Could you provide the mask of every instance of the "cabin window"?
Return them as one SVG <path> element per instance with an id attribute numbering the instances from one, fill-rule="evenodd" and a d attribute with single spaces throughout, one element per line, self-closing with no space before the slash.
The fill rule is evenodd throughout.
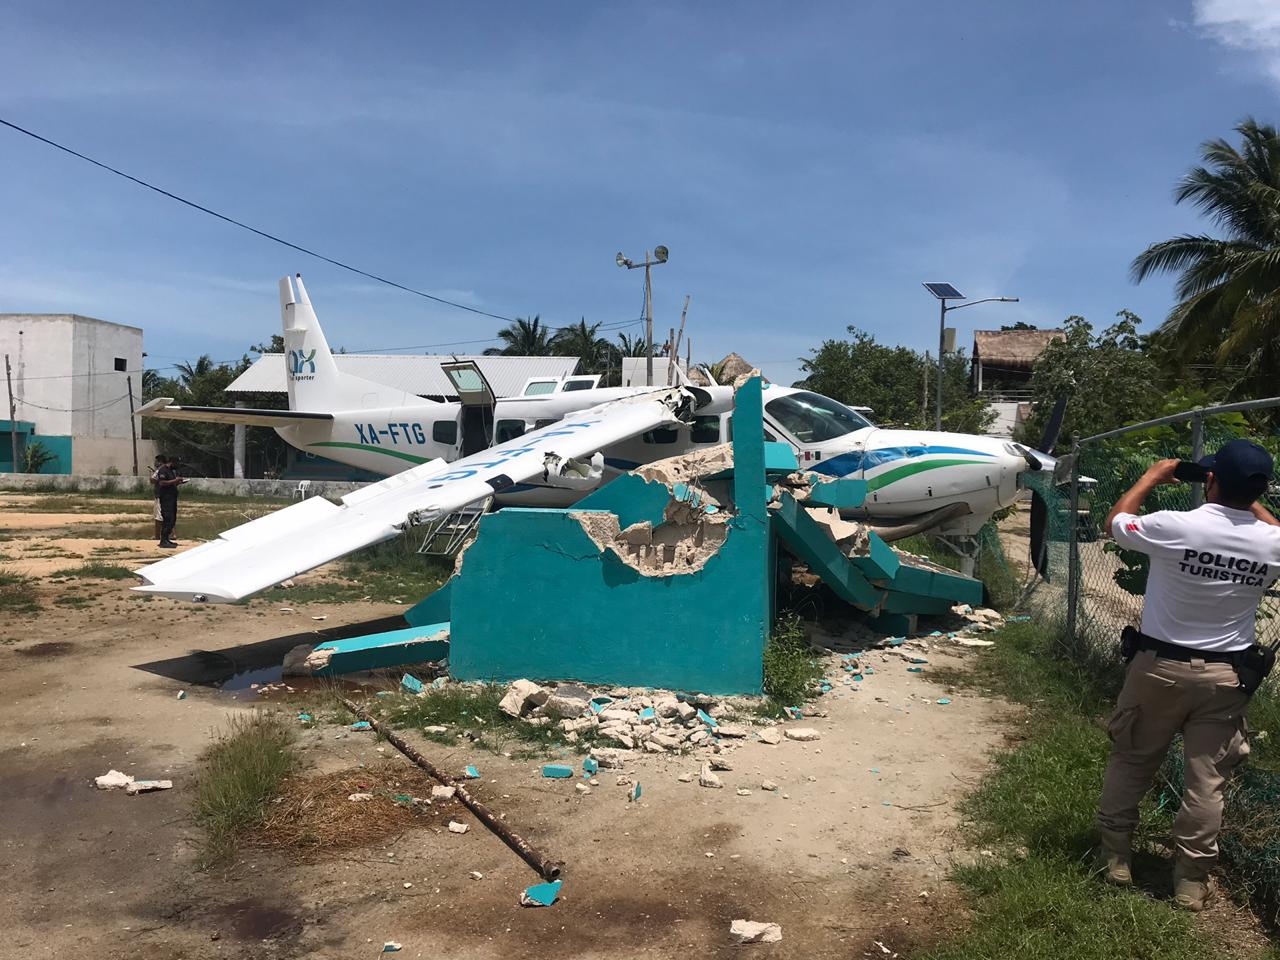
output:
<path id="1" fill-rule="evenodd" d="M 549 381 L 529 383 L 525 388 L 523 396 L 534 396 L 552 394 L 555 390 L 556 386 L 555 382 Z"/>
<path id="2" fill-rule="evenodd" d="M 595 385 L 594 380 L 572 380 L 566 382 L 563 386 L 561 392 L 570 392 L 594 389 Z"/>
<path id="3" fill-rule="evenodd" d="M 870 426 L 869 422 L 852 410 L 829 398 L 811 392 L 801 392 L 782 396 L 769 401 L 765 406 L 766 412 L 798 441 L 805 444 L 824 442 Z"/>
<path id="4" fill-rule="evenodd" d="M 719 443 L 720 439 L 720 416 L 701 416 L 694 419 L 691 431 L 691 443 L 700 444 Z"/>
<path id="5" fill-rule="evenodd" d="M 498 420 L 495 426 L 494 443 L 500 444 L 519 437 L 524 434 L 526 427 L 526 421 L 511 419 Z"/>
<path id="6" fill-rule="evenodd" d="M 647 444 L 674 444 L 678 438 L 678 431 L 673 428 L 659 428 L 645 432 L 642 437 L 643 442 Z"/>
<path id="7" fill-rule="evenodd" d="M 455 420 L 437 421 L 432 424 L 432 440 L 437 443 L 448 446 L 456 446 L 458 437 L 458 426 Z"/>

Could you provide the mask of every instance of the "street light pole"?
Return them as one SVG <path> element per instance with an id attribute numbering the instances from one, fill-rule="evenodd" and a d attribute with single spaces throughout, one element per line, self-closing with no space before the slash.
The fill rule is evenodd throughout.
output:
<path id="1" fill-rule="evenodd" d="M 650 252 L 646 251 L 643 263 L 636 264 L 619 251 L 615 261 L 618 266 L 629 270 L 643 266 L 645 273 L 644 314 L 646 345 L 646 386 L 653 386 L 653 366 L 654 352 L 652 318 L 651 273 L 651 266 L 666 263 L 668 258 L 668 247 L 658 244 L 653 250 L 651 259 Z"/>
<path id="2" fill-rule="evenodd" d="M 935 428 L 939 433 L 942 429 L 943 385 L 943 376 L 944 372 L 943 363 L 945 344 L 945 323 L 947 310 L 946 299 L 942 298 L 940 302 L 940 319 L 937 379 L 936 388 L 936 405 Z"/>
<path id="3" fill-rule="evenodd" d="M 942 432 L 943 391 L 946 312 L 988 302 L 1020 302 L 1018 297 L 989 297 L 948 306 L 947 299 L 963 299 L 963 295 L 950 283 L 928 282 L 923 285 L 940 301 L 940 315 L 939 348 L 937 360 L 937 380 L 935 422 L 935 430 Z"/>

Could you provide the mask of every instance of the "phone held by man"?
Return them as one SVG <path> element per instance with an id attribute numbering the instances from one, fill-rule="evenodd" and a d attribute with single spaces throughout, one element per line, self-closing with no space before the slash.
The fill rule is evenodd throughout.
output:
<path id="1" fill-rule="evenodd" d="M 1150 569 L 1140 628 L 1125 627 L 1121 648 L 1127 664 L 1124 685 L 1108 728 L 1112 746 L 1098 811 L 1100 839 L 1099 868 L 1111 883 L 1132 883 L 1131 842 L 1140 804 L 1176 735 L 1182 733 L 1185 752 L 1185 784 L 1181 806 L 1174 823 L 1174 903 L 1188 910 L 1202 910 L 1212 891 L 1210 872 L 1216 862 L 1225 782 L 1248 751 L 1245 716 L 1250 696 L 1274 665 L 1275 651 L 1254 641 L 1258 603 L 1280 574 L 1280 523 L 1259 502 L 1274 475 L 1274 460 L 1261 446 L 1246 440 L 1232 440 L 1198 463 L 1158 461 L 1115 503 L 1106 524 L 1119 546 L 1149 555 Z M 1194 510 L 1138 513 L 1144 501 L 1157 486 L 1179 482 L 1203 482 L 1206 503 Z"/>

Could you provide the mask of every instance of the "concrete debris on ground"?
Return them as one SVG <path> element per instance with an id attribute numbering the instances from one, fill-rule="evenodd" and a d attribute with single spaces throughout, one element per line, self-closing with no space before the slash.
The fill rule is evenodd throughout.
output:
<path id="1" fill-rule="evenodd" d="M 448 800 L 453 798 L 456 792 L 457 787 L 453 786 L 434 785 L 431 789 L 431 799 Z"/>
<path id="2" fill-rule="evenodd" d="M 451 820 L 448 825 L 449 832 L 457 834 L 463 834 L 467 833 L 469 829 L 469 825 L 461 822 Z"/>
<path id="3" fill-rule="evenodd" d="M 562 884 L 562 880 L 556 880 L 551 882 L 533 885 L 522 892 L 520 900 L 521 906 L 532 907 L 548 907 L 554 904 L 558 898 L 560 888 Z"/>
<path id="4" fill-rule="evenodd" d="M 736 942 L 741 944 L 752 943 L 773 943 L 780 942 L 782 938 L 782 933 L 780 925 L 776 923 L 757 922 L 740 919 L 732 921 L 730 933 Z"/>
<path id="5" fill-rule="evenodd" d="M 821 739 L 821 734 L 816 729 L 810 728 L 792 728 L 784 731 L 785 737 L 789 740 L 804 742 L 809 742 Z"/>
<path id="6" fill-rule="evenodd" d="M 699 784 L 704 787 L 717 789 L 722 788 L 724 785 L 720 778 L 713 772 L 709 763 L 704 763 L 700 771 L 698 779 Z"/>
<path id="7" fill-rule="evenodd" d="M 136 795 L 141 793 L 172 789 L 173 785 L 172 780 L 138 780 L 133 776 L 111 769 L 108 773 L 95 778 L 95 784 L 98 789 L 108 790 L 113 789 L 124 789 L 128 795 Z"/>

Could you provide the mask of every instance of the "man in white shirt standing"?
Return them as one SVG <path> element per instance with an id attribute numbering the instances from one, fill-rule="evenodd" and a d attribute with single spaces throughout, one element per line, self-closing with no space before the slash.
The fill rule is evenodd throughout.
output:
<path id="1" fill-rule="evenodd" d="M 1258 503 L 1273 475 L 1274 461 L 1262 447 L 1246 440 L 1232 440 L 1203 462 L 1206 504 L 1194 510 L 1136 514 L 1155 486 L 1175 482 L 1176 459 L 1157 462 L 1116 503 L 1106 523 L 1119 546 L 1149 555 L 1150 569 L 1140 632 L 1125 630 L 1125 652 L 1128 662 L 1125 683 L 1108 728 L 1112 746 L 1097 817 L 1101 837 L 1100 866 L 1109 882 L 1131 884 L 1131 835 L 1138 822 L 1138 808 L 1177 733 L 1184 735 L 1185 783 L 1182 804 L 1172 829 L 1175 842 L 1174 901 L 1180 907 L 1200 911 L 1211 893 L 1210 870 L 1216 861 L 1225 781 L 1249 750 L 1244 730 L 1249 696 L 1270 668 L 1273 654 L 1255 644 L 1255 621 L 1259 600 L 1280 574 L 1280 523 Z"/>

